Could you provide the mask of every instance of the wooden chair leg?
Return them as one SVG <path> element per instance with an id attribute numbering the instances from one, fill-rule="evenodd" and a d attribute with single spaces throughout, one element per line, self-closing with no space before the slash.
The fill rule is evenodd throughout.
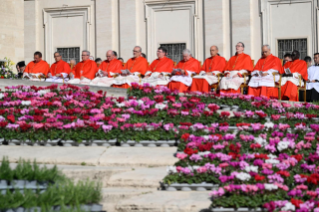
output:
<path id="1" fill-rule="evenodd" d="M 278 88 L 278 99 L 281 100 L 281 88 Z"/>
<path id="2" fill-rule="evenodd" d="M 304 102 L 306 102 L 306 89 L 304 89 Z"/>

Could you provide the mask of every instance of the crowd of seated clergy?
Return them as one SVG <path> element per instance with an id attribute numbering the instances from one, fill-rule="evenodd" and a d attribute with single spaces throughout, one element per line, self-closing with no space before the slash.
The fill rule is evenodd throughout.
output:
<path id="1" fill-rule="evenodd" d="M 291 53 L 285 54 L 283 61 L 271 54 L 271 50 L 269 45 L 264 45 L 261 52 L 262 56 L 254 66 L 250 56 L 244 52 L 245 48 L 244 43 L 240 42 L 236 44 L 236 54 L 230 58 L 227 63 L 225 58 L 219 55 L 217 46 L 211 46 L 210 51 L 211 56 L 204 61 L 203 65 L 196 59 L 192 55 L 191 50 L 185 49 L 182 54 L 183 59 L 175 65 L 173 61 L 167 57 L 167 50 L 160 46 L 157 51 L 157 57 L 150 65 L 140 46 L 133 47 L 133 57 L 128 60 L 124 64 L 122 58 L 118 58 L 116 52 L 112 50 L 106 51 L 106 58 L 103 62 L 99 57 L 95 61 L 89 51 L 83 50 L 81 56 L 82 60 L 76 64 L 74 60 L 69 64 L 62 60 L 62 56 L 57 52 L 54 53 L 55 62 L 50 67 L 48 63 L 42 60 L 42 55 L 39 51 L 34 53 L 34 61 L 30 62 L 26 67 L 23 61 L 17 64 L 17 69 L 20 77 L 35 81 L 44 81 L 62 83 L 81 84 L 110 87 L 123 88 L 128 88 L 134 83 L 142 84 L 147 83 L 153 86 L 166 86 L 171 89 L 181 92 L 210 92 L 213 85 L 216 86 L 221 94 L 236 94 L 241 92 L 242 85 L 246 83 L 247 90 L 247 94 L 257 97 L 262 96 L 270 98 L 281 98 L 282 100 L 299 101 L 299 88 L 304 86 L 307 90 L 307 101 L 312 101 L 319 100 L 319 53 L 314 54 L 314 66 L 310 57 L 300 60 L 300 53 L 295 50 Z"/>

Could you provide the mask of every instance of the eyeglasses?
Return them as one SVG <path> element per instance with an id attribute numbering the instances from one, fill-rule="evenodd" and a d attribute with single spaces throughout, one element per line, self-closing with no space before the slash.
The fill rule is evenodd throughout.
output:
<path id="1" fill-rule="evenodd" d="M 269 52 L 268 51 L 264 51 L 261 53 L 265 54 Z"/>
<path id="2" fill-rule="evenodd" d="M 62 57 L 60 55 L 58 56 L 54 56 L 54 58 Z"/>
<path id="3" fill-rule="evenodd" d="M 241 45 L 236 45 L 236 47 L 244 47 Z"/>
<path id="4" fill-rule="evenodd" d="M 133 50 L 134 53 L 137 53 L 141 51 L 137 51 Z"/>
<path id="5" fill-rule="evenodd" d="M 90 56 L 88 55 L 80 55 L 83 56 Z"/>

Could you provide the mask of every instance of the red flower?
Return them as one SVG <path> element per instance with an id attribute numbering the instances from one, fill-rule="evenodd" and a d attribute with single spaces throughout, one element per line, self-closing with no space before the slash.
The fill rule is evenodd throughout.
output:
<path id="1" fill-rule="evenodd" d="M 35 115 L 34 114 L 33 118 L 35 122 L 40 122 L 45 118 L 43 116 Z"/>
<path id="2" fill-rule="evenodd" d="M 213 145 L 213 144 L 214 143 L 210 142 L 206 144 L 202 144 L 198 146 L 198 149 L 201 151 L 210 151 Z"/>
<path id="3" fill-rule="evenodd" d="M 3 122 L 0 122 L 0 128 L 5 128 L 8 124 L 9 123 L 5 121 L 1 121 Z"/>
<path id="4" fill-rule="evenodd" d="M 240 158 L 241 156 L 241 154 L 238 154 L 233 152 L 229 152 L 228 155 L 233 157 L 231 158 L 234 160 L 236 160 L 236 158 Z"/>
<path id="5" fill-rule="evenodd" d="M 267 117 L 267 114 L 260 112 L 256 112 L 256 114 L 260 117 L 258 118 L 263 118 Z"/>
<path id="6" fill-rule="evenodd" d="M 257 181 L 261 181 L 265 180 L 265 177 L 257 174 L 257 175 L 254 176 L 255 180 Z"/>
<path id="7" fill-rule="evenodd" d="M 315 184 L 313 185 L 317 185 L 319 180 L 319 174 L 315 173 L 313 174 L 312 174 L 307 178 L 307 182 L 310 183 Z"/>
<path id="8" fill-rule="evenodd" d="M 221 116 L 222 118 L 226 118 L 230 116 L 230 112 L 226 111 L 222 111 L 224 112 L 221 112 Z"/>
<path id="9" fill-rule="evenodd" d="M 211 111 L 215 112 L 216 111 L 220 108 L 219 106 L 214 104 L 210 104 L 208 107 Z"/>
<path id="10" fill-rule="evenodd" d="M 166 96 L 166 98 L 168 101 L 175 102 L 175 98 L 176 97 L 172 96 L 168 95 L 170 96 Z"/>
<path id="11" fill-rule="evenodd" d="M 158 103 L 160 103 L 164 101 L 164 99 L 163 95 L 156 95 L 155 97 L 154 95 L 154 100 Z"/>
<path id="12" fill-rule="evenodd" d="M 251 150 L 252 149 L 258 149 L 262 147 L 260 144 L 257 143 L 255 144 L 256 143 L 250 145 Z"/>
<path id="13" fill-rule="evenodd" d="M 92 123 L 88 125 L 93 128 L 95 131 L 99 129 L 100 127 L 101 126 L 96 124 L 96 123 Z"/>
<path id="14" fill-rule="evenodd" d="M 282 175 L 280 176 L 289 177 L 290 175 L 291 174 L 287 171 L 281 170 L 276 173 Z"/>
<path id="15" fill-rule="evenodd" d="M 300 204 L 301 204 L 304 202 L 301 200 L 291 198 L 291 203 L 297 207 L 298 208 L 300 208 Z"/>
<path id="16" fill-rule="evenodd" d="M 15 123 L 15 117 L 12 115 L 8 115 L 7 117 L 7 121 L 8 119 L 11 123 Z"/>
<path id="17" fill-rule="evenodd" d="M 210 116 L 214 115 L 214 112 L 212 111 L 204 111 L 204 115 L 206 116 Z"/>
<path id="18" fill-rule="evenodd" d="M 317 117 L 317 115 L 315 114 L 306 114 L 306 117 L 310 119 Z"/>
<path id="19" fill-rule="evenodd" d="M 197 103 L 201 101 L 201 99 L 197 97 L 194 97 L 194 96 L 190 98 L 189 101 L 190 102 Z"/>
<path id="20" fill-rule="evenodd" d="M 255 154 L 255 159 L 266 159 L 264 160 L 269 159 L 268 155 L 266 154 Z"/>
<path id="21" fill-rule="evenodd" d="M 197 154 L 198 152 L 198 150 L 194 150 L 190 148 L 185 148 L 184 153 L 190 156 L 194 154 Z"/>
<path id="22" fill-rule="evenodd" d="M 125 99 L 124 97 L 118 97 L 117 101 L 120 103 L 121 103 L 126 100 Z"/>
<path id="23" fill-rule="evenodd" d="M 25 123 L 21 125 L 20 124 L 20 128 L 22 132 L 25 132 L 32 127 L 31 124 L 27 124 Z"/>
<path id="24" fill-rule="evenodd" d="M 249 123 L 236 123 L 236 126 L 239 127 L 247 126 L 248 127 L 252 124 Z"/>
<path id="25" fill-rule="evenodd" d="M 219 126 L 228 126 L 230 125 L 226 122 L 224 123 L 220 123 Z"/>
<path id="26" fill-rule="evenodd" d="M 307 125 L 303 122 L 299 123 L 296 123 L 295 126 L 296 127 L 300 125 L 301 123 L 303 127 L 304 126 L 305 126 Z"/>
<path id="27" fill-rule="evenodd" d="M 210 136 L 215 136 L 219 137 L 218 141 L 222 140 L 223 136 L 220 134 L 213 134 Z"/>
<path id="28" fill-rule="evenodd" d="M 191 134 L 186 133 L 182 135 L 181 138 L 182 139 L 186 142 L 188 139 L 190 135 Z"/>
<path id="29" fill-rule="evenodd" d="M 6 113 L 5 109 L 0 109 L 0 115 L 2 115 Z"/>
<path id="30" fill-rule="evenodd" d="M 291 155 L 291 157 L 295 158 L 299 163 L 303 158 L 303 156 L 299 154 L 297 155 Z"/>

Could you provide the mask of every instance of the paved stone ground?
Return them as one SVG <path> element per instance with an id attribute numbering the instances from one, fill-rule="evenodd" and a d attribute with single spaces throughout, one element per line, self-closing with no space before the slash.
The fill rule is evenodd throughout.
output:
<path id="1" fill-rule="evenodd" d="M 22 80 L 20 79 L 16 80 L 4 79 L 0 79 L 0 88 L 3 92 L 4 91 L 6 86 L 11 86 L 26 85 L 33 86 L 31 85 L 38 86 L 47 86 L 53 84 L 63 85 L 61 84 L 63 83 L 57 83 L 41 82 L 37 82 L 26 80 Z M 99 90 L 107 91 L 107 96 L 108 96 L 121 97 L 119 96 L 127 97 L 127 90 L 125 89 L 108 87 L 94 86 L 90 86 L 90 91 L 96 92 Z M 86 85 L 83 85 L 75 84 L 77 86 L 82 87 Z"/>
<path id="2" fill-rule="evenodd" d="M 166 167 L 174 164 L 178 160 L 173 156 L 176 151 L 176 147 L 160 147 L 156 148 L 144 147 L 39 147 L 17 146 L 0 146 L 0 160 L 4 156 L 8 156 L 13 167 L 19 158 L 34 160 L 35 159 L 40 163 L 47 163 L 50 168 L 54 163 L 70 178 L 76 181 L 89 179 L 102 182 L 103 188 L 103 199 L 102 203 L 105 210 L 109 212 L 138 212 L 142 211 L 157 212 L 196 212 L 209 207 L 210 203 L 209 196 L 209 191 L 201 192 L 171 192 L 158 190 L 160 186 L 159 182 L 166 176 Z"/>

